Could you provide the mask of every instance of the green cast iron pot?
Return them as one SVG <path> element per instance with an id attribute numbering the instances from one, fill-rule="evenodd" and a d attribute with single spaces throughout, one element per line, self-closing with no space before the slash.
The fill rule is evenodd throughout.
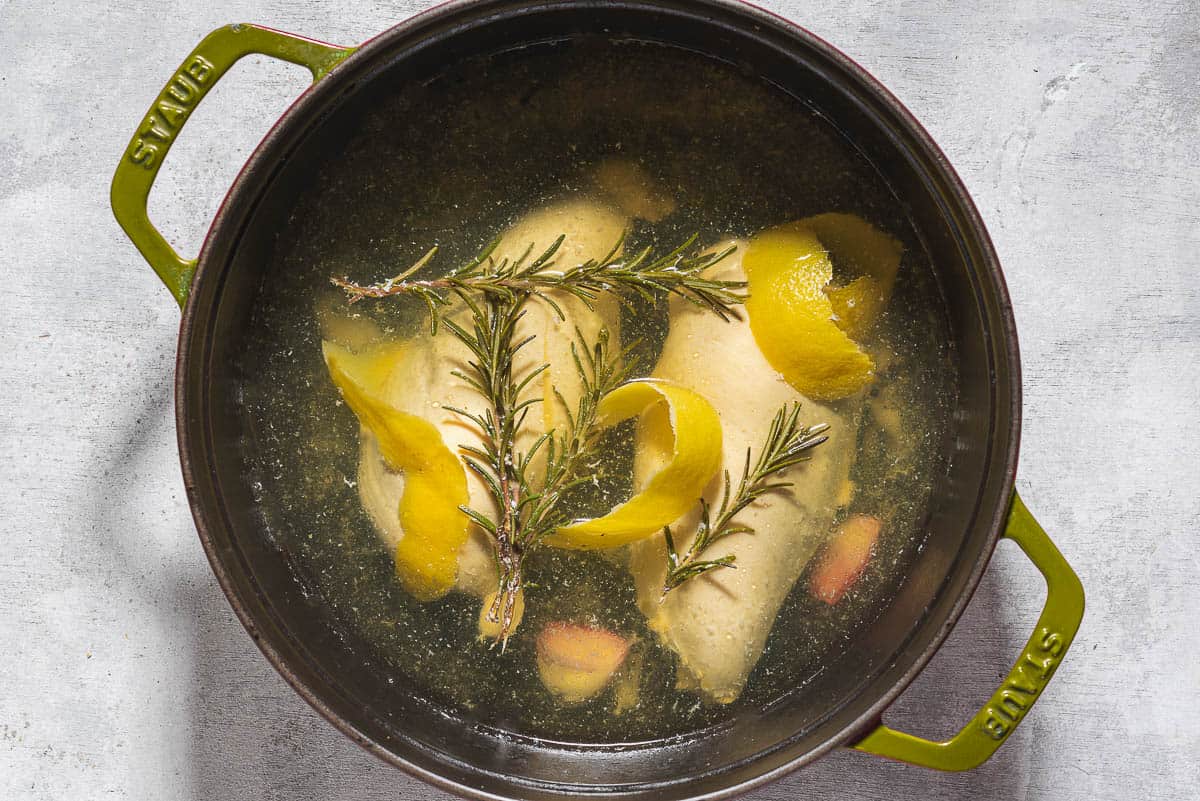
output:
<path id="1" fill-rule="evenodd" d="M 1019 356 L 1011 310 L 997 258 L 974 206 L 940 150 L 901 104 L 849 58 L 805 30 L 753 7 L 722 0 L 566 0 L 485 0 L 446 4 L 396 26 L 357 48 L 339 47 L 251 25 L 232 25 L 211 33 L 189 54 L 152 106 L 120 162 L 111 189 L 116 218 L 183 308 L 177 363 L 177 421 L 183 473 L 196 524 L 214 571 L 237 614 L 272 664 L 327 719 L 370 751 L 431 783 L 474 798 L 558 798 L 670 799 L 727 797 L 811 762 L 835 747 L 847 747 L 940 770 L 966 770 L 983 763 L 1003 744 L 1047 686 L 1074 639 L 1084 607 L 1082 584 L 1013 490 L 1020 422 Z M 243 443 L 236 410 L 237 377 L 230 366 L 249 324 L 262 268 L 300 180 L 323 157 L 325 137 L 338 133 L 347 104 L 406 76 L 435 73 L 440 63 L 536 42 L 600 33 L 678 46 L 751 70 L 815 109 L 855 142 L 905 204 L 938 274 L 961 373 L 950 470 L 933 494 L 926 541 L 898 595 L 837 661 L 805 687 L 762 710 L 742 710 L 730 724 L 691 736 L 623 745 L 546 742 L 471 724 L 443 713 L 417 693 L 386 685 L 306 597 L 285 558 L 264 534 L 240 468 Z M 233 64 L 247 54 L 263 54 L 308 67 L 315 82 L 281 118 L 248 161 L 220 208 L 198 258 L 182 258 L 147 219 L 147 195 L 169 149 L 194 108 Z M 967 604 L 1001 535 L 1014 540 L 1045 576 L 1046 605 L 1014 667 L 982 709 L 950 740 L 936 743 L 887 728 L 880 716 L 935 653 Z"/>

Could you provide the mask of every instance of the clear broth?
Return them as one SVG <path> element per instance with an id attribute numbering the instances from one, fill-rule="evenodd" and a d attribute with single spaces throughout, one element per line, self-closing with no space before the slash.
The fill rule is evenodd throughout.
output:
<path id="1" fill-rule="evenodd" d="M 534 47 L 461 62 L 426 83 L 397 82 L 385 98 L 360 108 L 357 129 L 299 197 L 266 274 L 242 362 L 242 412 L 251 435 L 249 474 L 264 522 L 280 547 L 291 554 L 300 580 L 321 596 L 340 625 L 371 646 L 377 670 L 470 721 L 532 736 L 583 742 L 619 742 L 667 737 L 718 724 L 747 706 L 763 707 L 808 682 L 889 602 L 921 542 L 930 489 L 946 466 L 944 441 L 955 398 L 956 375 L 941 301 L 924 251 L 896 197 L 860 153 L 816 111 L 735 67 L 682 51 L 642 43 L 582 40 Z M 867 571 L 848 596 L 832 607 L 811 598 L 802 575 L 780 613 L 764 652 L 740 699 L 722 707 L 675 688 L 675 658 L 645 626 L 628 572 L 599 555 L 543 548 L 530 558 L 526 617 L 504 655 L 476 642 L 478 599 L 454 594 L 428 605 L 414 602 L 393 579 L 392 562 L 358 501 L 358 424 L 326 376 L 314 309 L 331 301 L 331 274 L 368 282 L 389 277 L 437 243 L 442 268 L 469 257 L 527 210 L 569 192 L 588 190 L 588 169 L 613 154 L 634 159 L 676 197 L 678 210 L 658 225 L 635 225 L 631 245 L 671 246 L 695 231 L 708 243 L 829 210 L 855 213 L 904 242 L 905 252 L 895 294 L 876 333 L 891 355 L 871 393 L 890 393 L 903 433 L 898 439 L 868 414 L 853 475 L 859 489 L 850 510 L 882 515 L 886 529 Z M 642 662 L 637 706 L 615 715 L 611 691 L 579 706 L 562 706 L 541 686 L 535 666 L 533 637 L 547 620 L 589 619 L 638 639 L 634 654 Z M 423 305 L 404 299 L 362 302 L 353 308 L 400 337 L 427 324 Z M 624 337 L 642 339 L 651 365 L 667 331 L 666 303 L 623 314 Z M 613 449 L 612 475 L 628 475 L 632 438 L 625 428 Z M 610 494 L 627 495 L 629 487 L 611 486 Z"/>

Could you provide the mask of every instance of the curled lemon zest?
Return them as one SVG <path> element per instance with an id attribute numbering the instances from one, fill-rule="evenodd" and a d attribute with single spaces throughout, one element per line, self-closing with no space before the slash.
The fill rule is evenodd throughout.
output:
<path id="1" fill-rule="evenodd" d="M 394 560 L 397 577 L 406 590 L 417 599 L 425 602 L 442 596 L 454 586 L 457 577 L 459 549 L 467 539 L 469 520 L 458 508 L 469 501 L 465 470 L 456 455 L 447 447 L 438 429 L 429 421 L 395 408 L 382 399 L 383 386 L 403 355 L 403 346 L 379 346 L 358 354 L 334 343 L 324 342 L 323 351 L 330 376 L 362 426 L 377 438 L 381 455 L 389 468 L 404 475 L 404 489 L 397 510 L 404 535 L 395 548 Z"/>
<path id="2" fill-rule="evenodd" d="M 751 239 L 742 261 L 751 294 L 745 304 L 752 333 L 766 360 L 796 389 L 809 398 L 824 401 L 838 400 L 858 392 L 873 379 L 874 362 L 853 338 L 866 332 L 886 303 L 898 269 L 901 250 L 898 242 L 852 214 L 824 214 L 765 230 Z M 832 251 L 850 270 L 866 272 L 843 287 L 833 287 Z"/>
<path id="3" fill-rule="evenodd" d="M 868 331 L 890 299 L 903 251 L 901 243 L 856 215 L 843 213 L 824 213 L 800 221 L 812 231 L 844 272 L 858 277 L 841 286 L 827 286 L 825 291 L 831 302 L 837 325 L 852 338 L 857 339 Z"/>
<path id="4" fill-rule="evenodd" d="M 663 467 L 654 474 L 641 491 L 603 516 L 562 527 L 545 539 L 547 543 L 563 548 L 594 549 L 618 547 L 655 534 L 694 508 L 709 482 L 720 468 L 722 460 L 722 430 L 717 412 L 704 397 L 693 391 L 664 380 L 647 378 L 628 382 L 605 396 L 598 407 L 598 423 L 603 426 L 610 426 L 632 417 L 645 415 L 644 423 L 654 418 L 664 420 L 673 435 L 668 456 Z M 665 405 L 666 415 L 660 415 Z"/>

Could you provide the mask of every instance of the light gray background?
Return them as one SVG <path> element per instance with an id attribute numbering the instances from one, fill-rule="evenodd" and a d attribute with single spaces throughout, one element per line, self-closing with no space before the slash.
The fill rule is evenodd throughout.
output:
<path id="1" fill-rule="evenodd" d="M 1021 334 L 1026 414 L 1019 488 L 1085 581 L 1090 606 L 1078 641 L 1044 698 L 996 758 L 973 774 L 940 775 L 846 751 L 754 795 L 754 799 L 1181 799 L 1194 797 L 1200 780 L 1197 528 L 1200 524 L 1200 180 L 1200 8 L 1196 3 L 820 0 L 764 3 L 836 43 L 876 74 L 932 131 L 974 194 L 1004 262 Z M 356 43 L 419 10 L 426 4 L 329 0 L 81 3 L 0 1 L 0 417 L 0 797 L 42 799 L 425 799 L 445 797 L 364 754 L 311 711 L 269 667 L 236 621 L 210 573 L 185 504 L 175 449 L 171 386 L 178 309 L 113 222 L 107 199 L 110 176 L 134 127 L 167 77 L 203 34 L 224 22 L 253 21 L 339 43 Z M 238 67 L 193 116 L 153 197 L 152 216 L 185 252 L 194 252 L 224 190 L 252 146 L 307 80 L 301 69 L 253 60 Z M 1014 548 L 1003 544 L 973 604 L 941 653 L 890 714 L 891 723 L 926 735 L 947 734 L 988 695 L 1026 638 L 1042 599 L 1039 578 Z"/>

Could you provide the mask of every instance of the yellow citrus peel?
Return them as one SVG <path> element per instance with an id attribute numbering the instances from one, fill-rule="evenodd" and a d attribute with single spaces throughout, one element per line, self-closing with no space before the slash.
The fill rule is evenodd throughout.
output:
<path id="1" fill-rule="evenodd" d="M 826 214 L 765 230 L 751 239 L 742 261 L 751 294 L 745 305 L 755 340 L 766 359 L 793 387 L 811 399 L 828 401 L 844 398 L 861 390 L 873 377 L 874 363 L 852 338 L 865 332 L 883 307 L 891 291 L 900 257 L 900 244 L 854 215 Z M 851 269 L 868 273 L 841 287 L 832 287 L 833 274 L 832 252 Z"/>
<path id="2" fill-rule="evenodd" d="M 598 406 L 598 423 L 603 426 L 610 426 L 632 417 L 644 415 L 643 428 L 649 425 L 660 430 L 656 438 L 651 431 L 651 439 L 665 440 L 664 432 L 674 432 L 665 465 L 651 477 L 641 492 L 603 516 L 561 527 L 545 541 L 563 548 L 590 549 L 618 547 L 655 534 L 695 507 L 705 488 L 720 468 L 722 460 L 722 433 L 719 417 L 709 402 L 698 393 L 661 379 L 642 379 L 626 383 L 604 397 Z"/>
<path id="3" fill-rule="evenodd" d="M 903 251 L 901 243 L 856 215 L 841 213 L 828 213 L 805 218 L 802 223 L 812 231 L 846 274 L 859 276 L 843 286 L 828 286 L 825 291 L 831 302 L 838 326 L 853 338 L 858 338 L 868 330 L 890 298 Z"/>
<path id="4" fill-rule="evenodd" d="M 434 600 L 452 589 L 457 578 L 459 549 L 467 539 L 469 520 L 458 508 L 468 503 L 467 481 L 462 463 L 445 444 L 438 429 L 427 420 L 394 408 L 382 399 L 382 390 L 403 355 L 403 348 L 395 345 L 375 347 L 357 354 L 327 341 L 322 348 L 330 376 L 362 426 L 377 438 L 381 455 L 389 468 L 404 475 L 404 488 L 398 512 L 404 535 L 396 547 L 394 557 L 397 576 L 407 591 L 420 601 Z"/>

